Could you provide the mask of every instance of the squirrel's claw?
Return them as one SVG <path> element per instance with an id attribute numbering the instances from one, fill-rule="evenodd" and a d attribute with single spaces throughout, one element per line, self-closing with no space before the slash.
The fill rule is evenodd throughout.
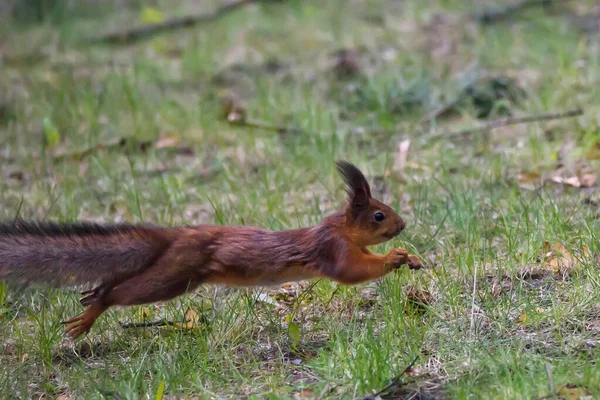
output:
<path id="1" fill-rule="evenodd" d="M 418 257 L 414 255 L 410 255 L 409 258 L 409 260 L 407 264 L 411 270 L 417 270 L 423 268 L 422 262 L 421 261 Z"/>
<path id="2" fill-rule="evenodd" d="M 62 323 L 67 325 L 65 329 L 66 334 L 73 340 L 77 339 L 79 337 L 84 334 L 88 333 L 94 321 L 90 321 L 85 312 L 84 312 Z"/>

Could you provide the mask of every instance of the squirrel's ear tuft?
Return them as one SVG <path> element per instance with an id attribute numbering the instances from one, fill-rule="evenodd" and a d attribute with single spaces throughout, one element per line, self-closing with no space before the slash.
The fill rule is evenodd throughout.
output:
<path id="1" fill-rule="evenodd" d="M 370 187 L 366 179 L 360 170 L 356 166 L 349 162 L 342 160 L 336 162 L 338 171 L 342 177 L 346 185 L 346 189 L 348 196 L 348 200 L 352 207 L 359 208 L 365 207 L 368 205 L 371 194 Z"/>

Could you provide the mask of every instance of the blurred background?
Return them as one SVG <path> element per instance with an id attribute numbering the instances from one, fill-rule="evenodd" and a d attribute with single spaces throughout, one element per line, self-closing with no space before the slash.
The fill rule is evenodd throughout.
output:
<path id="1" fill-rule="evenodd" d="M 161 392 L 177 398 L 351 398 L 375 392 L 396 381 L 389 396 L 535 398 L 575 385 L 581 395 L 599 394 L 600 369 L 588 360 L 597 357 L 600 337 L 597 269 L 600 153 L 600 4 L 593 0 L 429 0 L 229 0 L 0 0 L 0 218 L 145 222 L 160 224 L 245 224 L 280 230 L 313 224 L 343 206 L 344 192 L 333 162 L 344 158 L 356 164 L 372 182 L 374 196 L 395 208 L 409 223 L 404 235 L 373 250 L 381 253 L 400 246 L 422 257 L 430 268 L 424 273 L 403 271 L 378 283 L 349 288 L 322 281 L 254 291 L 208 288 L 166 305 L 113 311 L 103 318 L 83 345 L 65 342 L 60 321 L 79 309 L 76 292 L 0 286 L 0 335 L 7 343 L 0 350 L 0 361 L 5 365 L 0 388 L 15 397 L 96 398 L 113 392 L 122 398 L 147 398 Z M 197 314 L 189 329 L 121 330 L 117 321 L 185 318 L 191 309 Z M 419 360 L 405 375 L 401 371 L 420 353 Z"/>

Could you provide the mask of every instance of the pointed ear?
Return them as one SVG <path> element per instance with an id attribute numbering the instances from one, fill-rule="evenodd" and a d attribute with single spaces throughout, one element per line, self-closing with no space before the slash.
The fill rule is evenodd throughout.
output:
<path id="1" fill-rule="evenodd" d="M 353 208 L 364 208 L 368 206 L 371 195 L 370 187 L 362 172 L 354 165 L 346 161 L 341 160 L 336 163 L 338 171 L 342 177 L 346 185 L 346 189 L 348 196 L 348 201 Z"/>

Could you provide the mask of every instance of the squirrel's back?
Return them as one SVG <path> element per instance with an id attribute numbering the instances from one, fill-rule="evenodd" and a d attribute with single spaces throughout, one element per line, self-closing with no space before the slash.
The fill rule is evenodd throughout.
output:
<path id="1" fill-rule="evenodd" d="M 148 267 L 172 242 L 174 228 L 159 228 L 149 225 L 113 224 L 100 224 L 83 222 L 69 223 L 37 222 L 16 221 L 7 223 L 0 223 L 0 281 L 7 280 L 21 283 L 40 282 L 53 285 L 84 285 L 135 274 Z"/>

